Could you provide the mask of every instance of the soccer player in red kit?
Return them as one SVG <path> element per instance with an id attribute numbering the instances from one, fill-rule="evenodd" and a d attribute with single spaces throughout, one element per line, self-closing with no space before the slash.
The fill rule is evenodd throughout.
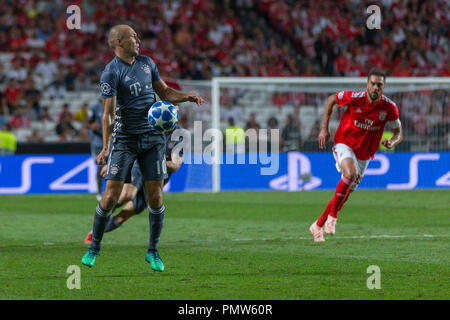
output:
<path id="1" fill-rule="evenodd" d="M 342 91 L 328 97 L 327 103 L 323 117 L 322 127 L 318 137 L 319 148 L 323 149 L 330 138 L 329 128 L 329 122 L 335 104 L 341 107 L 347 106 L 334 138 L 333 154 L 336 161 L 336 169 L 343 174 L 336 188 L 335 194 L 318 220 L 312 224 L 309 230 L 314 237 L 314 241 L 319 242 L 325 241 L 323 232 L 334 235 L 339 210 L 340 210 L 352 191 L 359 185 L 370 160 L 379 147 L 386 122 L 390 122 L 391 127 L 394 134 L 392 138 L 383 140 L 381 144 L 390 150 L 403 140 L 403 135 L 397 105 L 383 94 L 386 77 L 384 72 L 374 69 L 369 72 L 366 91 L 359 92 L 349 91 Z"/>

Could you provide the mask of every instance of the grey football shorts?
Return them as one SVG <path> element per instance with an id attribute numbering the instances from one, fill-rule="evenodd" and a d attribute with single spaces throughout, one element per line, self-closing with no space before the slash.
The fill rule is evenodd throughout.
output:
<path id="1" fill-rule="evenodd" d="M 113 137 L 110 153 L 108 157 L 108 167 L 105 179 L 107 180 L 130 181 L 131 171 L 135 160 L 137 160 L 143 176 L 143 181 L 159 180 L 163 180 L 168 177 L 165 156 L 165 140 L 163 136 L 150 133 L 142 134 L 118 134 Z"/>

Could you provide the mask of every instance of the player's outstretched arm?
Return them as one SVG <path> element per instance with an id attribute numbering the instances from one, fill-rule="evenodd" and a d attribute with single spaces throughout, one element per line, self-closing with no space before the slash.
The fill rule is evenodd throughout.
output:
<path id="1" fill-rule="evenodd" d="M 386 139 L 382 141 L 382 145 L 389 149 L 391 149 L 401 142 L 403 139 L 403 131 L 402 126 L 400 126 L 396 128 L 391 129 L 394 135 L 391 139 Z"/>
<path id="2" fill-rule="evenodd" d="M 319 148 L 324 149 L 330 137 L 329 128 L 329 123 L 334 107 L 336 103 L 336 98 L 334 94 L 328 97 L 326 106 L 324 111 L 322 124 L 320 133 L 319 134 L 318 138 Z"/>
<path id="3" fill-rule="evenodd" d="M 114 125 L 115 112 L 116 104 L 116 96 L 109 98 L 103 98 L 102 101 L 104 110 L 102 119 L 103 143 L 103 148 L 97 158 L 97 164 L 105 164 L 105 160 L 109 152 L 109 147 Z"/>
<path id="4" fill-rule="evenodd" d="M 194 102 L 198 105 L 201 105 L 204 101 L 202 97 L 196 93 L 187 93 L 181 92 L 168 86 L 162 79 L 159 80 L 152 83 L 154 89 L 157 94 L 161 99 L 161 100 L 165 100 L 175 104 L 176 103 L 180 103 L 189 101 L 190 102 Z"/>

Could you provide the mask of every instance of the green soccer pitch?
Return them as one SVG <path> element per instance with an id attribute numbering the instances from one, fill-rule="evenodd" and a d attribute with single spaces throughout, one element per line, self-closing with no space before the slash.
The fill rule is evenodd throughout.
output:
<path id="1" fill-rule="evenodd" d="M 52 195 L 0 196 L 0 299 L 252 299 L 256 300 L 313 299 L 450 299 L 450 190 L 386 191 L 358 191 L 353 193 L 340 213 L 335 236 L 325 236 L 327 241 L 323 243 L 314 243 L 308 229 L 323 210 L 333 193 L 320 191 L 289 193 L 273 192 L 191 193 L 165 194 L 166 216 L 159 248 L 167 269 L 162 273 L 153 272 L 144 260 L 148 239 L 148 211 L 132 218 L 120 228 L 104 236 L 100 255 L 93 269 L 82 266 L 80 261 L 87 248 L 83 241 L 91 226 L 96 203 L 94 195 Z M 80 266 L 81 289 L 67 289 L 67 279 L 72 275 L 66 272 L 70 265 Z M 372 274 L 367 272 L 368 267 L 373 265 L 380 267 L 380 289 L 368 289 L 367 280 Z"/>

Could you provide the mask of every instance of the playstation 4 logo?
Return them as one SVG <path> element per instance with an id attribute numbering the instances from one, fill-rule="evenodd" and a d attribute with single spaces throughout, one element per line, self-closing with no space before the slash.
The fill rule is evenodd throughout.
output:
<path id="1" fill-rule="evenodd" d="M 274 190 L 282 190 L 293 191 L 310 190 L 314 189 L 318 187 L 322 184 L 322 180 L 319 178 L 312 175 L 311 167 L 311 163 L 308 157 L 302 153 L 296 152 L 289 152 L 288 155 L 288 173 L 286 174 L 271 180 L 269 184 L 270 188 Z"/>

